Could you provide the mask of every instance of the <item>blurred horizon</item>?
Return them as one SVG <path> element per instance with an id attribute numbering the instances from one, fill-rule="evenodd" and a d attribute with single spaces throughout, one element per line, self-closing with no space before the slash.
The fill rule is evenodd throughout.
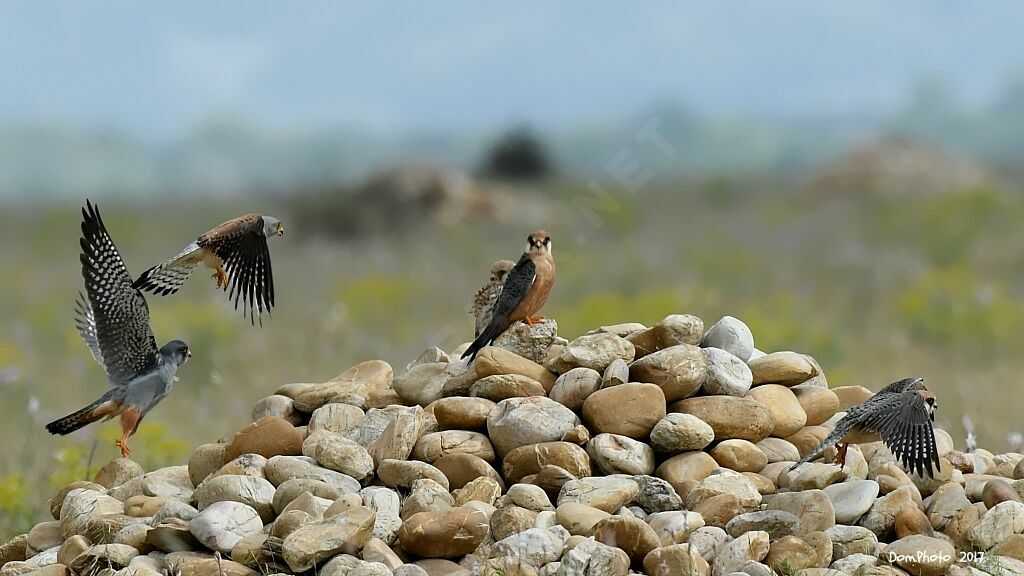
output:
<path id="1" fill-rule="evenodd" d="M 530 126 L 546 140 L 560 170 L 573 177 L 597 175 L 628 134 L 652 117 L 662 119 L 681 153 L 658 169 L 666 177 L 717 170 L 788 171 L 824 163 L 874 138 L 898 134 L 998 165 L 1012 165 L 1022 158 L 1024 123 L 1024 38 L 1014 30 L 1024 6 L 1003 2 L 999 10 L 915 2 L 894 6 L 880 2 L 826 4 L 786 2 L 769 5 L 648 3 L 625 10 L 605 7 L 580 14 L 578 5 L 530 3 L 506 7 L 402 2 L 384 8 L 352 3 L 311 3 L 303 11 L 275 9 L 271 3 L 186 3 L 146 6 L 120 1 L 88 6 L 49 2 L 7 3 L 0 27 L 0 61 L 5 87 L 0 103 L 0 198 L 117 195 L 286 193 L 296 186 L 350 183 L 400 160 L 473 169 L 488 144 L 515 126 Z"/>

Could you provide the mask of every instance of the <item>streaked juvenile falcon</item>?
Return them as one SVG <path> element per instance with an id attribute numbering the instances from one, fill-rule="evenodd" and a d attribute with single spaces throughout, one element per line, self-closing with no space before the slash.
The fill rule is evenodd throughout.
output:
<path id="1" fill-rule="evenodd" d="M 229 301 L 233 299 L 236 310 L 241 299 L 243 306 L 243 315 L 247 312 L 253 325 L 258 317 L 262 325 L 262 311 L 269 312 L 274 305 L 274 291 L 271 262 L 267 241 L 268 237 L 281 236 L 285 233 L 281 222 L 275 218 L 258 214 L 247 214 L 225 222 L 203 234 L 183 249 L 177 256 L 143 272 L 134 283 L 134 287 L 163 296 L 177 292 L 198 265 L 202 264 L 215 271 L 212 276 L 216 281 L 217 287 L 227 291 L 230 283 Z"/>
<path id="2" fill-rule="evenodd" d="M 115 443 L 125 458 L 131 455 L 127 439 L 134 434 L 145 415 L 171 391 L 178 368 L 192 355 L 188 346 L 180 340 L 173 340 L 158 349 L 151 329 L 148 307 L 142 292 L 132 286 L 132 279 L 102 220 L 97 207 L 87 202 L 83 215 L 80 262 L 87 296 L 78 295 L 76 325 L 93 356 L 104 369 L 112 388 L 88 406 L 45 426 L 51 434 L 65 435 L 95 421 L 120 416 L 122 435 Z"/>
<path id="3" fill-rule="evenodd" d="M 502 290 L 505 278 L 515 265 L 514 261 L 502 259 L 495 262 L 491 267 L 489 280 L 475 294 L 471 309 L 475 322 L 475 328 L 474 337 L 478 337 L 490 322 L 494 306 Z"/>
<path id="4" fill-rule="evenodd" d="M 501 292 L 494 305 L 491 320 L 471 344 L 462 357 L 472 359 L 481 349 L 489 344 L 515 322 L 521 320 L 529 325 L 544 319 L 534 316 L 545 304 L 554 283 L 556 272 L 555 264 L 552 255 L 552 244 L 550 236 L 542 229 L 529 234 L 527 250 L 507 275 Z"/>
<path id="5" fill-rule="evenodd" d="M 907 378 L 888 385 L 877 394 L 861 404 L 850 408 L 828 437 L 790 468 L 790 470 L 817 457 L 829 446 L 838 445 L 837 465 L 844 466 L 847 444 L 867 443 L 882 440 L 907 470 L 923 477 L 926 472 L 931 478 L 939 467 L 939 460 L 932 423 L 937 403 L 935 396 L 924 386 L 922 378 Z"/>

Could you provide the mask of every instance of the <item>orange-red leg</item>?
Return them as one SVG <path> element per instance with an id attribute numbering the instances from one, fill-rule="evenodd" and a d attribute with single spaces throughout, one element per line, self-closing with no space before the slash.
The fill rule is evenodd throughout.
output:
<path id="1" fill-rule="evenodd" d="M 227 290 L 228 284 L 228 277 L 222 266 L 218 264 L 213 275 L 211 277 L 215 279 L 216 281 L 217 288 L 222 288 L 223 290 Z"/>
<path id="2" fill-rule="evenodd" d="M 122 431 L 122 436 L 115 441 L 115 445 L 119 447 L 121 451 L 122 457 L 129 458 L 131 453 L 131 449 L 128 445 L 128 437 L 134 435 L 142 418 L 142 414 L 138 409 L 129 407 L 124 409 L 121 413 L 120 419 Z"/>
<path id="3" fill-rule="evenodd" d="M 524 323 L 531 326 L 539 323 L 543 322 L 545 318 L 541 316 L 536 317 L 526 316 L 523 320 Z"/>
<path id="4" fill-rule="evenodd" d="M 835 462 L 841 469 L 844 467 L 848 447 L 848 443 L 842 442 L 837 445 L 837 452 Z"/>

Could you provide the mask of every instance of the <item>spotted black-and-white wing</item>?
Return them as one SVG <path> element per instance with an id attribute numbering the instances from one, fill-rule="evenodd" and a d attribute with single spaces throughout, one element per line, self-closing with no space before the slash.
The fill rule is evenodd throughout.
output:
<path id="1" fill-rule="evenodd" d="M 87 298 L 84 293 L 79 292 L 76 302 L 75 307 L 76 314 L 75 319 L 75 325 L 83 340 L 86 344 L 96 362 L 104 366 L 102 352 L 99 346 L 98 337 L 96 327 L 95 316 Z"/>
<path id="2" fill-rule="evenodd" d="M 141 292 L 132 286 L 132 279 L 116 247 L 108 234 L 97 207 L 87 202 L 83 215 L 80 259 L 85 287 L 93 322 L 90 330 L 109 380 L 112 384 L 123 385 L 139 374 L 158 365 L 160 356 L 151 328 L 147 304 Z"/>

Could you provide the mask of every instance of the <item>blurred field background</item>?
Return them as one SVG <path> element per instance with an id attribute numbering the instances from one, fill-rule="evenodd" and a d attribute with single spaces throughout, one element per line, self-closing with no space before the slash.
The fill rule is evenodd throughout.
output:
<path id="1" fill-rule="evenodd" d="M 384 358 L 399 371 L 431 344 L 450 350 L 472 336 L 467 304 L 495 259 L 517 257 L 531 228 L 545 226 L 554 239 L 559 278 L 545 312 L 570 339 L 604 323 L 655 322 L 671 312 L 695 313 L 709 325 L 726 313 L 748 322 L 762 351 L 790 349 L 812 354 L 823 366 L 831 384 L 879 387 L 904 375 L 922 375 L 940 400 L 939 421 L 963 448 L 969 416 L 980 445 L 996 452 L 1020 448 L 1024 320 L 1024 40 L 1011 27 L 1024 13 L 1011 4 L 998 17 L 967 7 L 862 3 L 857 6 L 652 6 L 576 19 L 578 8 L 526 5 L 514 10 L 407 5 L 380 12 L 352 5 L 312 4 L 308 11 L 283 14 L 240 4 L 135 7 L 131 2 L 84 8 L 43 3 L 12 5 L 0 23 L 0 69 L 6 71 L 0 106 L 0 434 L 0 541 L 42 519 L 51 493 L 115 456 L 116 423 L 92 426 L 67 438 L 49 437 L 42 425 L 98 397 L 104 380 L 73 327 L 73 302 L 81 283 L 78 259 L 79 209 L 86 197 L 98 201 L 111 234 L 134 274 L 172 255 L 198 234 L 232 216 L 255 210 L 282 218 L 287 235 L 271 241 L 278 307 L 262 329 L 250 326 L 201 271 L 174 298 L 148 298 L 157 339 L 184 338 L 195 351 L 172 395 L 148 416 L 132 446 L 146 468 L 183 463 L 194 445 L 230 436 L 247 422 L 252 404 L 285 382 L 323 382 L 363 359 Z M 810 46 L 798 38 L 800 30 L 818 30 L 826 39 Z"/>

